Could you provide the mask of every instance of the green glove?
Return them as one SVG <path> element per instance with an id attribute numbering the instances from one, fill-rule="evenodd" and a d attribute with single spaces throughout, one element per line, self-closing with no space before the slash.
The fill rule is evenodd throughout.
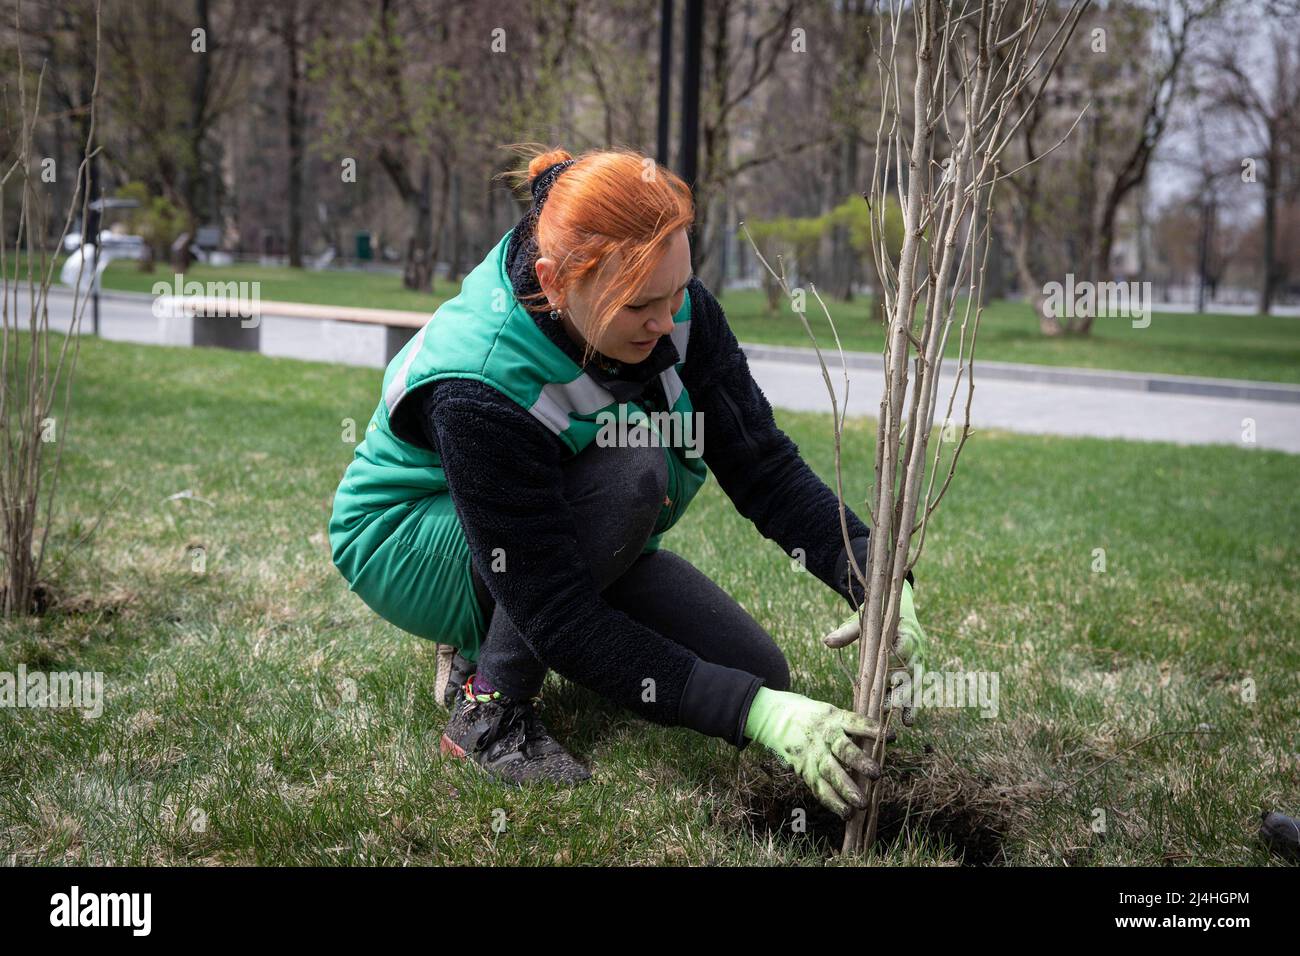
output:
<path id="1" fill-rule="evenodd" d="M 886 693 L 893 689 L 913 665 L 923 667 L 928 656 L 928 639 L 916 616 L 911 583 L 904 579 L 901 598 L 898 631 L 889 657 L 889 669 L 886 680 Z M 824 638 L 824 642 L 828 647 L 839 648 L 847 646 L 860 639 L 860 617 L 856 614 Z M 906 706 L 903 710 L 903 722 L 907 727 L 912 725 L 911 708 Z M 887 696 L 885 709 L 889 709 Z"/>
<path id="2" fill-rule="evenodd" d="M 928 655 L 928 639 L 917 618 L 914 606 L 912 585 L 904 579 L 900 605 L 900 615 L 897 639 L 894 646 L 894 650 L 904 666 L 918 664 L 923 667 Z"/>
<path id="3" fill-rule="evenodd" d="M 911 583 L 904 579 L 900 605 L 900 616 L 898 630 L 891 652 L 891 669 L 905 669 L 909 664 L 918 663 L 923 666 L 928 654 L 928 639 L 916 616 Z M 841 648 L 849 645 L 860 639 L 860 619 L 856 613 L 822 640 L 831 648 Z"/>
<path id="4" fill-rule="evenodd" d="M 822 803 L 846 820 L 851 814 L 850 804 L 862 810 L 866 804 L 865 796 L 849 775 L 845 767 L 861 772 L 871 779 L 879 779 L 880 768 L 847 734 L 874 738 L 879 732 L 879 726 L 868 717 L 793 693 L 760 687 L 752 701 L 745 725 L 745 735 L 772 749 L 797 772 Z"/>

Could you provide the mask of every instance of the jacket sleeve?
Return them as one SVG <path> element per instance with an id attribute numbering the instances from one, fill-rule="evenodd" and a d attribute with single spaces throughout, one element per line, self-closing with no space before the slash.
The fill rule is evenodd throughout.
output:
<path id="1" fill-rule="evenodd" d="M 703 660 L 689 649 L 643 625 L 605 601 L 580 551 L 574 516 L 565 497 L 560 442 L 541 423 L 490 386 L 470 380 L 446 380 L 426 387 L 422 400 L 428 440 L 440 456 L 452 499 L 479 575 L 535 655 L 551 669 L 654 722 L 683 726 L 745 747 L 744 724 L 749 704 L 763 680 L 758 676 Z M 492 571 L 494 549 L 503 549 L 506 570 Z M 645 679 L 654 679 L 653 701 L 645 700 Z"/>
<path id="2" fill-rule="evenodd" d="M 704 415 L 703 458 L 739 512 L 753 522 L 761 534 L 779 544 L 790 555 L 800 548 L 808 570 L 856 607 L 863 601 L 863 587 L 852 577 L 840 521 L 838 497 L 803 460 L 794 442 L 776 425 L 771 406 L 753 378 L 745 355 L 727 322 L 720 304 L 699 279 L 693 277 L 688 287 L 692 304 L 690 337 L 682 376 L 695 409 Z M 865 573 L 871 533 L 863 521 L 846 506 L 846 522 L 855 558 Z"/>

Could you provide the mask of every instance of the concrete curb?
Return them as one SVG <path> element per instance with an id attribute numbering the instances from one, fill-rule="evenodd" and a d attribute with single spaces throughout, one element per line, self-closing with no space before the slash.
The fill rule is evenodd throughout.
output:
<path id="1" fill-rule="evenodd" d="M 974 365 L 976 384 L 981 377 L 1005 380 L 1116 390 L 1188 395 L 1204 397 L 1300 404 L 1300 386 L 1256 381 L 1126 372 L 977 360 Z M 807 348 L 740 343 L 749 359 L 793 362 L 817 365 L 816 350 Z M 844 358 L 848 367 L 883 371 L 883 358 L 875 353 L 846 352 Z M 823 351 L 823 356 L 832 374 L 839 366 L 839 355 L 833 348 Z M 948 370 L 956 369 L 954 364 L 945 364 Z"/>
<path id="2" fill-rule="evenodd" d="M 119 290 L 102 289 L 100 293 L 101 300 L 111 300 L 145 302 L 151 303 L 154 297 L 151 293 L 141 293 Z M 73 298 L 74 290 L 70 287 L 56 284 L 52 284 L 49 290 L 50 294 Z"/>

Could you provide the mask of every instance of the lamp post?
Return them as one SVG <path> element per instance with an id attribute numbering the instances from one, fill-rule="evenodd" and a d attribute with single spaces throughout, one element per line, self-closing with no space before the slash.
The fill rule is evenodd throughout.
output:
<path id="1" fill-rule="evenodd" d="M 660 0 L 660 27 L 658 105 L 656 145 L 656 160 L 660 165 L 668 166 L 670 162 L 669 151 L 671 99 L 673 9 L 675 0 Z"/>
<path id="2" fill-rule="evenodd" d="M 93 334 L 98 337 L 100 333 L 100 272 L 101 262 L 106 266 L 113 256 L 102 258 L 101 240 L 103 229 L 103 220 L 107 210 L 136 208 L 141 204 L 133 199 L 120 199 L 106 198 L 101 195 L 88 203 L 85 227 L 82 232 L 81 240 L 83 251 L 89 236 L 93 254 L 91 268 L 91 286 Z M 93 182 L 98 177 L 92 177 Z"/>
<path id="3" fill-rule="evenodd" d="M 660 15 L 659 87 L 656 156 L 658 162 L 674 169 L 690 188 L 695 199 L 698 171 L 700 92 L 702 57 L 703 0 L 686 0 L 683 27 L 684 42 L 678 150 L 675 163 L 669 164 L 670 149 L 669 140 L 671 101 L 671 81 L 673 65 L 672 44 L 674 0 L 661 0 Z M 694 224 L 690 232 L 692 251 L 695 247 Z"/>
<path id="4" fill-rule="evenodd" d="M 93 244 L 94 254 L 92 266 L 93 334 L 98 338 L 100 330 L 100 309 L 98 275 L 98 269 L 100 258 L 100 236 L 102 229 L 102 198 L 100 191 L 98 153 L 91 160 L 88 182 L 89 194 L 92 200 L 89 204 L 82 237 L 83 247 L 88 234 Z"/>

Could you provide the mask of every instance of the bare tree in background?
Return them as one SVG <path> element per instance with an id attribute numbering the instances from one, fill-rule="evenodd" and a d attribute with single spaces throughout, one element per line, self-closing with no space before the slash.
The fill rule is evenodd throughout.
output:
<path id="1" fill-rule="evenodd" d="M 43 85 L 50 99 L 45 128 L 54 138 L 46 147 L 62 169 L 75 165 L 80 157 L 81 145 L 88 139 L 89 105 L 95 70 L 93 55 L 95 48 L 95 0 L 64 0 L 57 4 L 26 5 L 23 12 L 21 35 L 14 37 L 15 43 L 25 42 L 32 56 L 45 63 L 46 71 Z M 69 177 L 61 177 L 53 189 L 59 208 L 65 208 L 72 203 L 71 195 L 79 186 Z M 13 4 L 6 1 L 3 5 L 5 23 L 13 22 Z"/>
<path id="2" fill-rule="evenodd" d="M 1218 95 L 1211 80 L 1208 87 L 1202 86 L 1201 79 L 1193 78 L 1188 87 L 1185 105 L 1187 133 L 1185 145 L 1167 159 L 1170 165 L 1181 170 L 1191 178 L 1190 190 L 1176 199 L 1173 208 L 1164 211 L 1159 228 L 1159 246 L 1169 265 L 1196 277 L 1195 310 L 1202 314 L 1214 297 L 1220 280 L 1231 259 L 1236 236 L 1231 224 L 1225 221 L 1230 189 L 1240 181 L 1240 168 L 1227 126 L 1213 108 Z M 1198 237 L 1194 247 L 1185 240 L 1192 235 Z"/>
<path id="3" fill-rule="evenodd" d="M 805 11 L 805 0 L 789 0 L 768 6 L 725 0 L 712 0 L 706 6 L 703 43 L 701 126 L 701 153 L 697 182 L 693 184 L 696 203 L 693 256 L 696 273 L 709 288 L 721 288 L 725 269 L 723 231 L 728 194 L 739 176 L 782 158 L 832 142 L 834 130 L 819 135 L 803 134 L 793 138 L 781 137 L 768 149 L 734 159 L 732 150 L 738 119 L 764 85 L 773 81 L 781 55 L 812 57 L 808 52 L 794 53 L 792 36 L 797 16 Z"/>
<path id="4" fill-rule="evenodd" d="M 34 138 L 39 123 L 45 66 L 33 82 L 23 51 L 22 4 L 14 5 L 14 33 L 18 37 L 16 82 L 5 82 L 3 104 L 3 140 L 8 147 L 0 174 L 0 271 L 3 293 L 0 356 L 0 430 L 3 434 L 3 454 L 0 460 L 0 554 L 3 561 L 3 617 L 20 617 L 41 609 L 43 588 L 40 581 L 59 476 L 79 342 L 79 326 L 87 300 L 80 295 L 81 275 L 75 286 L 71 333 L 55 341 L 49 330 L 48 295 L 55 268 L 55 254 L 78 211 L 84 223 L 87 210 L 86 171 L 92 158 L 99 84 L 99 4 L 95 8 L 94 75 L 87 102 L 86 136 L 73 192 L 55 246 L 49 247 L 51 204 Z M 19 191 L 18 213 L 12 253 L 8 246 L 12 228 L 5 220 L 5 191 Z"/>
<path id="5" fill-rule="evenodd" d="M 1035 305 L 1043 335 L 1089 334 L 1095 316 L 1083 314 L 1064 323 L 1044 309 L 1043 278 L 1074 270 L 1091 281 L 1107 281 L 1124 208 L 1139 199 L 1156 152 L 1164 140 L 1190 68 L 1194 48 L 1226 6 L 1226 0 L 1131 0 L 1091 11 L 1079 39 L 1062 59 L 1061 82 L 1029 108 L 1027 91 L 1018 105 L 1028 113 L 1014 144 L 1014 159 L 1030 165 L 1056 148 L 1079 125 L 1074 147 L 1058 154 L 1050 165 L 1031 167 L 1010 183 L 1009 203 L 999 210 L 996 223 L 1004 245 L 1012 254 L 1022 294 Z M 1054 109 L 1051 100 L 1068 100 L 1069 110 Z"/>
<path id="6" fill-rule="evenodd" d="M 872 31 L 870 27 L 875 5 L 867 0 L 849 0 L 843 4 L 834 4 L 836 35 L 831 41 L 838 47 L 833 78 L 838 88 L 837 95 L 833 97 L 830 121 L 837 131 L 837 140 L 832 151 L 831 186 L 826 209 L 855 194 L 861 179 L 862 154 L 866 145 L 862 117 L 867 112 L 868 86 L 870 76 Z M 838 298 L 849 301 L 853 298 L 853 289 L 861 266 L 867 266 L 867 276 L 874 290 L 880 283 L 875 275 L 873 258 L 862 262 L 851 244 L 847 225 L 834 228 L 831 236 L 833 272 L 837 285 L 835 292 Z M 878 325 L 884 325 L 884 309 L 882 297 L 876 293 L 872 299 L 872 322 Z"/>
<path id="7" fill-rule="evenodd" d="M 287 186 L 288 265 L 295 268 L 303 267 L 303 182 L 307 151 L 307 129 L 312 87 L 308 75 L 308 54 L 311 46 L 319 34 L 321 22 L 329 7 L 306 0 L 283 0 L 265 11 L 267 28 L 279 43 L 284 57 L 283 70 L 284 117 L 288 151 Z"/>
<path id="8" fill-rule="evenodd" d="M 1138 135 L 1132 139 L 1100 191 L 1095 232 L 1088 269 L 1093 281 L 1109 281 L 1108 271 L 1115 242 L 1118 212 L 1125 200 L 1146 181 L 1151 161 L 1166 131 L 1186 73 L 1193 44 L 1202 25 L 1213 21 L 1222 11 L 1224 0 L 1159 0 L 1154 6 L 1153 55 L 1156 65 L 1145 93 Z M 1090 313 L 1081 319 L 1080 332 L 1090 331 L 1094 316 Z"/>
<path id="9" fill-rule="evenodd" d="M 210 136 L 221 116 L 239 105 L 238 80 L 250 48 L 250 29 L 255 20 L 249 0 L 193 0 L 193 6 L 148 2 L 116 7 L 112 29 L 105 34 L 113 49 L 112 70 L 106 77 L 114 83 L 115 116 L 127 120 L 146 151 L 146 162 L 162 182 L 164 194 L 182 210 L 187 222 L 186 234 L 172 248 L 172 267 L 184 273 L 191 263 L 191 248 L 201 224 L 219 216 L 215 187 L 220 178 L 214 171 L 219 164 L 209 155 L 212 144 L 220 145 Z M 178 51 L 162 39 L 165 35 L 185 37 L 189 42 Z"/>
<path id="10" fill-rule="evenodd" d="M 363 161 L 384 173 L 409 213 L 403 282 L 407 288 L 431 292 L 441 240 L 458 197 L 452 192 L 457 168 L 487 137 L 516 138 L 522 129 L 549 129 L 563 86 L 556 74 L 569 55 L 576 12 L 573 0 L 553 0 L 478 6 L 450 2 L 416 3 L 411 0 L 381 0 L 377 5 L 352 1 L 347 15 L 313 51 L 312 79 L 322 83 L 325 98 L 323 147 L 340 159 L 350 157 L 358 163 L 357 176 L 368 174 Z"/>
<path id="11" fill-rule="evenodd" d="M 1241 25 L 1236 36 L 1227 38 L 1209 60 L 1216 92 L 1214 110 L 1229 117 L 1240 139 L 1242 155 L 1238 169 L 1262 187 L 1261 273 L 1258 312 L 1268 315 L 1283 275 L 1279 260 L 1278 237 L 1279 207 L 1300 146 L 1296 117 L 1300 115 L 1300 18 L 1293 14 L 1285 19 L 1268 21 L 1268 26 L 1262 30 L 1254 23 Z"/>

